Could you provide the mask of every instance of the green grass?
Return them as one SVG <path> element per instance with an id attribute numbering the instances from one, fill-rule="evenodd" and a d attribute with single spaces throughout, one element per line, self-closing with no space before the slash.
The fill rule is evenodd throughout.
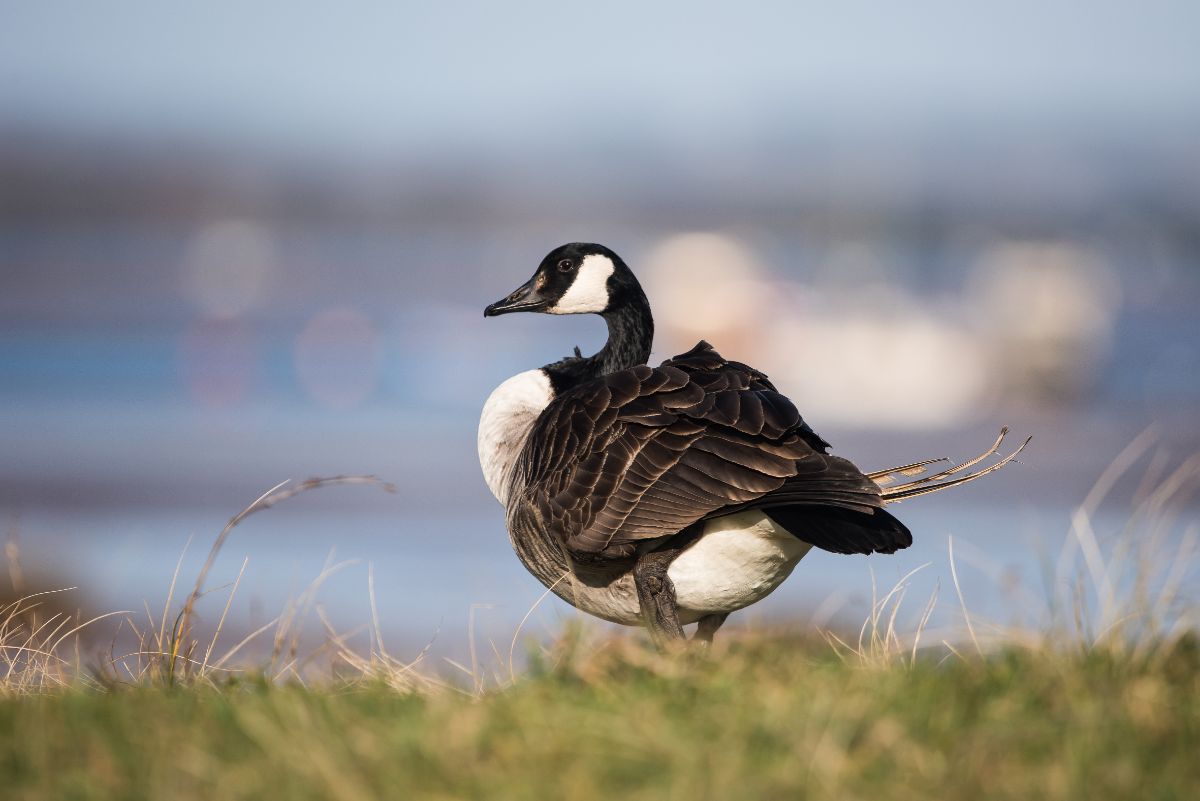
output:
<path id="1" fill-rule="evenodd" d="M 987 656 L 869 666 L 839 658 L 827 646 L 758 637 L 709 654 L 657 655 L 627 639 L 570 650 L 552 667 L 537 667 L 513 686 L 478 696 L 450 691 L 405 693 L 371 683 L 316 690 L 264 681 L 184 688 L 140 687 L 111 692 L 79 690 L 0 701 L 0 784 L 5 799 L 454 799 L 687 799 L 798 798 L 829 799 L 1193 799 L 1200 790 L 1200 649 L 1191 637 L 1154 656 L 1009 650 Z"/>

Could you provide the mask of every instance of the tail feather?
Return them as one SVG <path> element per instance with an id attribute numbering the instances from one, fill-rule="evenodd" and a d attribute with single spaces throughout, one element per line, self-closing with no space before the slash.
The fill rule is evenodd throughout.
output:
<path id="1" fill-rule="evenodd" d="M 1007 426 L 1001 428 L 997 438 L 990 448 L 978 456 L 968 461 L 931 475 L 923 477 L 895 488 L 915 486 L 936 481 L 964 471 L 984 460 L 997 452 L 1007 435 L 1009 430 Z M 929 460 L 932 462 L 937 460 Z"/>
<path id="2" fill-rule="evenodd" d="M 929 465 L 948 461 L 948 457 L 939 457 L 883 470 L 871 472 L 866 474 L 868 478 L 881 487 L 888 485 L 901 476 L 906 477 L 921 475 Z"/>
<path id="3" fill-rule="evenodd" d="M 1024 449 L 1033 438 L 1028 438 L 1012 453 L 986 468 L 955 478 L 950 478 L 967 470 L 997 453 L 1008 432 L 1008 428 L 1004 427 L 991 447 L 978 456 L 968 461 L 933 474 L 893 486 L 888 486 L 896 475 L 910 475 L 923 473 L 926 466 L 943 460 L 935 459 L 869 474 L 870 478 L 883 488 L 881 496 L 885 503 L 894 502 L 927 494 L 967 483 L 1002 468 L 1014 460 Z"/>
<path id="4" fill-rule="evenodd" d="M 897 550 L 909 547 L 913 542 L 911 533 L 903 523 L 881 508 L 867 512 L 855 511 L 837 507 L 797 504 L 765 510 L 773 521 L 801 540 L 823 550 L 843 554 L 893 553 Z"/>

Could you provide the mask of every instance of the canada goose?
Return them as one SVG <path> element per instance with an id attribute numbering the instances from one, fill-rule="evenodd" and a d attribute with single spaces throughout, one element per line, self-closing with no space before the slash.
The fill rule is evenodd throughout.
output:
<path id="1" fill-rule="evenodd" d="M 517 312 L 602 315 L 610 332 L 605 346 L 592 357 L 575 356 L 511 377 L 491 393 L 482 412 L 478 436 L 479 459 L 488 487 L 505 508 L 511 544 L 525 567 L 558 596 L 583 611 L 616 623 L 647 626 L 656 642 L 684 638 L 683 625 L 698 621 L 695 639 L 709 642 L 728 614 L 763 599 L 780 584 L 812 546 L 838 553 L 891 553 L 912 544 L 910 532 L 883 505 L 970 481 L 1008 464 L 1022 448 L 977 473 L 962 473 L 997 451 L 1006 431 L 981 457 L 927 476 L 922 475 L 938 458 L 865 474 L 849 461 L 836 456 L 764 374 L 744 364 L 723 359 L 706 341 L 652 369 L 648 365 L 654 325 L 647 297 L 632 272 L 614 252 L 598 244 L 571 243 L 549 252 L 529 281 L 484 311 L 485 317 Z"/>

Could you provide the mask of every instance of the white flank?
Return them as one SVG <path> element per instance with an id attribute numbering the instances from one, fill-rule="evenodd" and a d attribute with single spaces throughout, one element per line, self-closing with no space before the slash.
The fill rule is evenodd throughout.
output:
<path id="1" fill-rule="evenodd" d="M 512 469 L 534 423 L 541 412 L 551 402 L 553 394 L 548 376 L 540 368 L 517 374 L 504 382 L 493 391 L 486 402 L 481 415 L 477 441 L 480 464 L 489 489 L 502 505 L 506 504 Z"/>
<path id="2" fill-rule="evenodd" d="M 604 587 L 600 588 L 586 585 L 572 577 L 568 577 L 569 583 L 561 597 L 577 609 L 605 620 L 624 625 L 635 626 L 641 624 L 642 620 L 639 601 L 632 575 L 632 572 Z M 695 618 L 684 622 L 693 622 Z"/>
<path id="3" fill-rule="evenodd" d="M 608 257 L 598 254 L 592 254 L 585 257 L 579 267 L 574 281 L 555 306 L 547 310 L 550 314 L 600 313 L 607 308 L 609 300 L 607 285 L 608 278 L 614 273 L 615 265 Z"/>
<path id="4" fill-rule="evenodd" d="M 811 547 L 778 526 L 764 512 L 751 510 L 713 519 L 707 523 L 701 539 L 679 556 L 668 568 L 668 575 L 674 584 L 681 621 L 690 622 L 706 614 L 735 611 L 763 599 L 784 581 Z"/>

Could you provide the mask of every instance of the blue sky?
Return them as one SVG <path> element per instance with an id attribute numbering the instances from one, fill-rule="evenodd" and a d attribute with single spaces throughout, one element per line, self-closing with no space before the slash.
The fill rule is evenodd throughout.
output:
<path id="1" fill-rule="evenodd" d="M 211 1 L 195 4 L 129 0 L 123 2 L 5 3 L 0 34 L 0 127 L 138 137 L 167 134 L 272 145 L 378 151 L 400 147 L 521 146 L 562 141 L 733 139 L 782 123 L 818 130 L 935 129 L 942 125 L 1089 126 L 1128 131 L 1200 117 L 1200 4 L 1189 2 L 1002 3 L 749 3 L 719 10 L 688 3 L 308 3 Z"/>

